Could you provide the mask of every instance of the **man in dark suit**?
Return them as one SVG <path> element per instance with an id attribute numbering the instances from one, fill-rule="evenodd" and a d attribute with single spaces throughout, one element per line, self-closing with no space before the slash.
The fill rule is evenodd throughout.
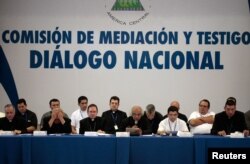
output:
<path id="1" fill-rule="evenodd" d="M 16 116 L 21 118 L 26 121 L 26 126 L 27 126 L 26 128 L 28 133 L 33 133 L 33 131 L 37 129 L 37 121 L 38 123 L 37 117 L 35 113 L 28 109 L 27 110 L 27 105 L 26 100 L 22 98 L 17 101 L 17 105 L 18 111 L 16 114 Z"/>
<path id="2" fill-rule="evenodd" d="M 87 109 L 87 111 L 88 117 L 81 120 L 80 123 L 80 128 L 79 132 L 80 134 L 84 134 L 87 131 L 91 131 L 101 133 L 105 133 L 104 128 L 104 121 L 101 117 L 97 116 L 98 110 L 98 109 L 97 105 L 93 104 L 90 104 Z"/>
<path id="3" fill-rule="evenodd" d="M 119 130 L 122 131 L 127 131 L 127 127 L 128 128 L 130 129 L 130 135 L 139 135 L 148 134 L 152 134 L 152 132 L 149 126 L 149 124 L 147 120 L 143 117 L 142 118 L 143 111 L 141 107 L 137 105 L 136 105 L 134 106 L 133 106 L 131 111 L 132 115 L 124 120 L 122 122 Z"/>
<path id="4" fill-rule="evenodd" d="M 105 122 L 105 126 L 104 128 L 106 133 L 114 134 L 118 130 L 120 126 L 122 121 L 127 118 L 127 114 L 124 112 L 118 109 L 119 107 L 120 100 L 119 97 L 115 96 L 112 96 L 110 99 L 109 106 L 110 104 L 110 109 L 102 113 L 102 118 L 103 118 Z"/>
<path id="5" fill-rule="evenodd" d="M 236 99 L 233 97 L 229 97 L 226 101 L 224 108 L 224 111 L 221 112 L 216 114 L 215 117 L 213 124 L 213 126 L 211 130 L 211 134 L 215 135 L 226 136 L 224 135 L 229 135 L 232 133 L 239 132 L 243 133 L 245 137 L 249 135 L 249 131 L 246 124 L 245 119 L 244 113 L 240 111 L 236 110 Z"/>
<path id="6" fill-rule="evenodd" d="M 163 119 L 163 118 L 162 114 L 155 110 L 155 106 L 152 104 L 148 104 L 146 107 L 146 111 L 145 111 L 143 116 L 148 122 L 151 129 L 152 133 L 156 134 L 158 129 L 159 124 Z"/>
<path id="7" fill-rule="evenodd" d="M 0 119 L 0 130 L 7 131 L 13 131 L 14 134 L 18 134 L 25 133 L 27 132 L 26 128 L 26 124 L 25 120 L 24 120 L 20 118 L 15 116 L 15 109 L 13 105 L 12 104 L 8 104 L 4 106 L 5 113 L 5 117 L 1 118 Z"/>

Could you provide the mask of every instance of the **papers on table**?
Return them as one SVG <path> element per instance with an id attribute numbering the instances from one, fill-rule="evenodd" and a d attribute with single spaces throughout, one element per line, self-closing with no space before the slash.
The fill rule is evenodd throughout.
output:
<path id="1" fill-rule="evenodd" d="M 46 136 L 47 135 L 47 131 L 33 131 L 33 135 L 36 136 Z"/>
<path id="2" fill-rule="evenodd" d="M 235 132 L 233 133 L 232 133 L 228 136 L 231 138 L 244 138 L 244 134 L 240 132 Z"/>
<path id="3" fill-rule="evenodd" d="M 116 132 L 116 137 L 129 137 L 130 136 L 130 132 Z"/>
<path id="4" fill-rule="evenodd" d="M 0 131 L 0 135 L 3 136 L 11 136 L 16 134 L 12 131 Z"/>
<path id="5" fill-rule="evenodd" d="M 111 134 L 103 133 L 96 132 L 90 131 L 85 131 L 84 136 L 111 136 Z"/>
<path id="6" fill-rule="evenodd" d="M 193 134 L 189 132 L 185 132 L 179 131 L 177 132 L 177 136 L 182 137 L 193 137 Z"/>

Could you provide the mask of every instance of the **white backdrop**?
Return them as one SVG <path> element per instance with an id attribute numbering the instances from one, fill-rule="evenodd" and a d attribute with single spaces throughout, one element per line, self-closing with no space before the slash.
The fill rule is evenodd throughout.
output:
<path id="1" fill-rule="evenodd" d="M 211 110 L 218 112 L 222 111 L 227 97 L 232 96 L 236 97 L 238 109 L 244 112 L 250 109 L 249 99 L 250 95 L 250 76 L 249 72 L 250 50 L 249 42 L 245 44 L 241 43 L 237 45 L 231 44 L 226 45 L 222 44 L 209 45 L 205 44 L 198 44 L 196 32 L 203 31 L 249 32 L 250 25 L 248 0 L 191 0 L 187 1 L 159 0 L 140 0 L 146 11 L 110 11 L 116 0 L 42 0 L 2 0 L 0 7 L 0 30 L 1 36 L 0 43 L 11 68 L 19 96 L 27 100 L 28 108 L 35 112 L 40 120 L 42 114 L 49 110 L 49 99 L 54 98 L 60 99 L 62 107 L 68 115 L 78 108 L 77 99 L 81 94 L 89 97 L 89 103 L 96 103 L 99 108 L 99 116 L 105 110 L 109 109 L 109 98 L 115 94 L 121 98 L 120 108 L 130 114 L 130 110 L 133 105 L 140 105 L 144 108 L 148 103 L 153 103 L 160 112 L 165 115 L 171 100 L 178 100 L 181 104 L 181 112 L 188 116 L 192 111 L 197 110 L 199 101 L 204 98 L 211 101 Z M 202 56 L 202 51 L 220 52 L 220 61 L 224 69 L 190 69 L 183 68 L 178 70 L 173 68 L 167 69 L 124 69 L 124 52 L 126 51 L 149 51 L 152 57 L 156 51 L 183 51 L 199 51 Z M 46 69 L 42 66 L 38 68 L 30 68 L 30 50 L 37 50 L 43 54 L 44 50 L 48 50 L 52 55 L 55 50 L 60 50 L 63 55 L 65 50 L 70 50 L 72 60 L 75 52 L 81 50 L 87 53 L 97 50 L 103 53 L 108 50 L 116 52 L 117 62 L 113 69 L 107 69 L 103 67 L 96 69 L 90 68 L 88 64 L 84 69 L 75 68 L 71 69 Z M 149 31 L 161 32 L 164 27 L 166 32 L 171 31 L 177 31 L 179 35 L 178 44 L 112 44 L 98 44 L 98 36 L 101 31 L 142 31 L 144 34 Z M 51 43 L 40 44 L 22 43 L 7 43 L 2 40 L 4 31 L 47 30 L 52 32 L 56 31 L 56 27 L 61 31 L 72 31 L 72 44 L 60 44 L 59 49 L 55 49 L 57 44 Z M 94 31 L 94 44 L 76 44 L 76 31 Z M 140 19 L 147 12 L 147 16 L 134 25 L 122 25 L 113 20 L 107 13 L 110 12 L 115 18 L 125 21 Z M 2 112 L 4 105 L 10 102 L 4 88 L 0 86 L 0 104 Z M 183 35 L 183 31 L 189 31 L 193 33 L 190 44 L 186 44 Z"/>

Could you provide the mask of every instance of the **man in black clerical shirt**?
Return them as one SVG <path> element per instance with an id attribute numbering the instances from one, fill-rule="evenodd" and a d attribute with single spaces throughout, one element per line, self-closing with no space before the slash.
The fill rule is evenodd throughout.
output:
<path id="1" fill-rule="evenodd" d="M 132 112 L 132 116 L 129 117 L 122 121 L 119 131 L 128 131 L 125 129 L 130 128 L 130 135 L 137 135 L 148 134 L 152 134 L 152 132 L 150 128 L 147 120 L 143 117 L 142 118 L 143 111 L 141 107 L 136 105 L 137 106 L 133 106 L 131 112 Z"/>
<path id="2" fill-rule="evenodd" d="M 37 117 L 35 113 L 27 109 L 27 104 L 25 99 L 19 99 L 17 102 L 18 113 L 17 111 L 16 116 L 21 118 L 26 121 L 26 126 L 27 126 L 26 128 L 28 133 L 33 133 L 33 131 L 37 129 L 37 121 L 38 123 Z"/>
<path id="3" fill-rule="evenodd" d="M 162 114 L 158 112 L 155 110 L 155 106 L 152 104 L 148 104 L 146 107 L 146 111 L 145 111 L 143 116 L 149 123 L 149 125 L 151 129 L 152 133 L 156 134 L 158 129 L 159 124 L 162 120 L 163 118 Z"/>
<path id="4" fill-rule="evenodd" d="M 93 104 L 90 104 L 87 109 L 88 117 L 81 120 L 80 123 L 80 129 L 79 133 L 82 134 L 83 134 L 87 131 L 89 131 L 101 133 L 105 133 L 103 129 L 104 129 L 104 121 L 101 117 L 97 116 L 98 110 L 98 109 L 97 105 Z"/>
<path id="5" fill-rule="evenodd" d="M 239 111 L 236 110 L 236 99 L 233 97 L 229 97 L 226 101 L 224 109 L 224 111 L 216 114 L 215 117 L 212 129 L 211 130 L 211 134 L 223 136 L 228 135 L 235 132 L 241 132 L 245 135 L 243 136 L 247 136 L 249 135 L 249 131 L 246 124 L 244 114 L 243 112 Z"/>
<path id="6" fill-rule="evenodd" d="M 106 133 L 114 134 L 118 130 L 120 126 L 122 121 L 127 118 L 127 114 L 124 112 L 118 109 L 119 107 L 120 101 L 119 97 L 115 96 L 112 96 L 110 99 L 109 106 L 110 104 L 110 109 L 102 113 L 102 117 L 105 121 L 105 126 L 104 128 Z"/>
<path id="7" fill-rule="evenodd" d="M 16 134 L 26 133 L 27 132 L 26 127 L 26 122 L 22 119 L 18 117 L 15 116 L 15 109 L 13 105 L 12 104 L 8 104 L 4 106 L 5 113 L 5 117 L 1 118 L 0 119 L 0 130 L 7 131 L 12 131 Z"/>

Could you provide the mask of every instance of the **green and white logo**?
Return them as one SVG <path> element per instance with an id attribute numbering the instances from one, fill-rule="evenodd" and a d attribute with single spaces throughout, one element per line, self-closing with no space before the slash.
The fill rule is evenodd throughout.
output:
<path id="1" fill-rule="evenodd" d="M 140 23 L 147 18 L 150 12 L 151 6 L 151 1 L 153 0 L 105 0 L 105 6 L 107 15 L 115 22 L 121 25 L 128 26 L 135 25 Z"/>
<path id="2" fill-rule="evenodd" d="M 114 11 L 144 11 L 144 9 L 140 1 L 141 0 L 116 0 L 116 1 L 111 10 Z"/>

